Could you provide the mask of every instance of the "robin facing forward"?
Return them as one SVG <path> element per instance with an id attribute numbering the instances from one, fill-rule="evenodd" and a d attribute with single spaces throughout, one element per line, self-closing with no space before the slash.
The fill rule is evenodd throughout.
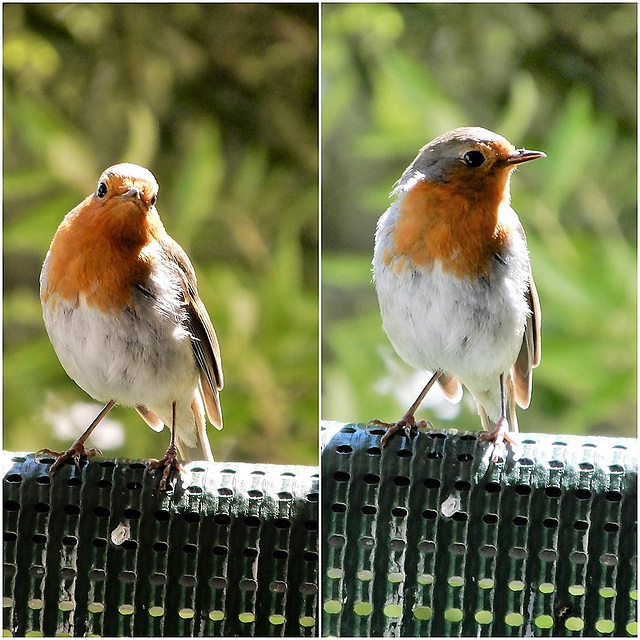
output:
<path id="1" fill-rule="evenodd" d="M 96 449 L 85 449 L 85 442 L 93 430 L 115 404 L 133 406 L 153 429 L 160 431 L 166 423 L 171 429 L 170 444 L 163 459 L 150 462 L 150 468 L 164 467 L 160 488 L 164 490 L 172 467 L 179 469 L 177 454 L 186 459 L 214 460 L 206 433 L 205 409 L 210 422 L 218 429 L 223 428 L 219 396 L 223 381 L 218 340 L 206 310 L 198 294 L 195 272 L 185 252 L 165 231 L 156 209 L 158 186 L 152 173 L 141 166 L 126 163 L 111 166 L 100 176 L 96 191 L 66 215 L 54 236 L 40 275 L 40 293 L 46 329 L 59 359 L 66 372 L 85 392 L 107 405 L 67 452 L 44 451 L 58 458 L 51 468 L 52 475 L 64 461 L 72 458 L 78 465 L 81 457 L 98 453 Z"/>
<path id="2" fill-rule="evenodd" d="M 508 430 L 517 431 L 515 403 L 527 409 L 531 395 L 532 369 L 540 363 L 540 308 L 532 274 L 524 231 L 514 210 L 510 206 L 510 179 L 513 169 L 525 162 L 546 156 L 541 152 L 516 148 L 504 138 L 483 128 L 456 128 L 424 146 L 391 192 L 398 197 L 378 221 L 373 262 L 373 270 L 384 329 L 398 355 L 414 368 L 435 372 L 406 414 L 396 423 L 373 422 L 388 428 L 382 443 L 400 429 L 410 438 L 411 427 L 417 426 L 414 413 L 436 380 L 449 400 L 456 403 L 462 398 L 462 384 L 474 395 L 484 430 L 489 431 L 480 438 L 495 441 L 497 452 L 505 439 L 513 443 Z"/>

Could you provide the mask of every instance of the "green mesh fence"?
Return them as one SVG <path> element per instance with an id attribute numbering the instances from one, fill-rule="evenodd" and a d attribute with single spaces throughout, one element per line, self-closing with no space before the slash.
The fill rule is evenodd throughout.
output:
<path id="1" fill-rule="evenodd" d="M 33 455 L 4 453 L 4 619 L 4 635 L 92 636 L 317 636 L 317 577 L 318 469 L 309 467 L 196 462 L 186 466 L 190 473 L 171 493 L 158 493 L 159 472 L 148 473 L 143 462 L 94 458 L 80 470 L 66 463 L 52 479 L 47 475 L 52 459 L 36 461 Z"/>
<path id="2" fill-rule="evenodd" d="M 381 428 L 326 423 L 322 459 L 323 566 L 323 634 L 335 636 L 623 636 L 636 635 L 636 510 L 637 440 L 617 438 L 564 436 L 521 433 L 518 438 L 521 444 L 518 461 L 489 464 L 490 446 L 477 440 L 478 432 L 431 431 L 418 434 L 412 443 L 396 435 L 382 451 L 380 447 Z"/>

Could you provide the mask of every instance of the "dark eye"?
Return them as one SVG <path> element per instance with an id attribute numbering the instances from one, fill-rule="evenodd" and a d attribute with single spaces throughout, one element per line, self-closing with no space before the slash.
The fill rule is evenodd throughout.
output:
<path id="1" fill-rule="evenodd" d="M 466 164 L 471 167 L 479 167 L 484 163 L 485 159 L 484 155 L 480 151 L 472 150 L 465 153 L 462 158 L 465 163 Z"/>
<path id="2" fill-rule="evenodd" d="M 100 182 L 97 189 L 97 195 L 99 198 L 103 198 L 107 193 L 107 187 L 105 183 L 104 182 Z"/>
<path id="3" fill-rule="evenodd" d="M 155 205 L 155 204 L 157 200 L 157 196 L 155 195 L 154 195 L 151 200 L 151 204 L 152 206 Z"/>

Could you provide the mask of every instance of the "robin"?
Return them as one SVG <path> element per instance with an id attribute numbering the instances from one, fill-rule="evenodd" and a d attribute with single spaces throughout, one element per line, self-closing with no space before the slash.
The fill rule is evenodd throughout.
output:
<path id="1" fill-rule="evenodd" d="M 545 156 L 543 152 L 518 149 L 501 136 L 483 128 L 465 127 L 447 132 L 424 146 L 397 182 L 391 195 L 398 197 L 378 221 L 372 269 L 385 332 L 399 356 L 412 367 L 434 372 L 417 399 L 397 423 L 372 422 L 387 428 L 382 444 L 401 429 L 410 438 L 412 428 L 427 426 L 425 421 L 416 422 L 415 413 L 430 388 L 437 382 L 450 402 L 460 402 L 463 384 L 474 396 L 485 433 L 480 438 L 495 443 L 494 461 L 505 440 L 515 444 L 508 431 L 517 431 L 515 403 L 526 409 L 531 401 L 532 369 L 540 363 L 540 307 L 531 269 L 525 234 L 516 212 L 510 207 L 510 180 L 513 170 L 521 164 Z"/>
<path id="2" fill-rule="evenodd" d="M 167 234 L 156 209 L 158 186 L 152 173 L 139 165 L 124 163 L 107 168 L 99 178 L 96 190 L 66 215 L 55 233 L 40 276 L 40 292 L 45 326 L 56 353 L 67 374 L 91 397 L 107 404 L 76 442 L 65 452 L 42 451 L 57 457 L 49 472 L 53 475 L 63 462 L 72 458 L 79 467 L 81 457 L 99 454 L 96 448 L 85 449 L 85 442 L 102 419 L 117 403 L 134 407 L 150 427 L 159 432 L 166 423 L 171 429 L 170 443 L 164 458 L 149 463 L 149 468 L 164 468 L 159 488 L 164 491 L 172 468 L 182 470 L 176 458 L 214 460 L 206 432 L 205 412 L 214 427 L 223 428 L 219 394 L 224 384 L 217 336 L 198 292 L 195 272 L 184 250 Z"/>

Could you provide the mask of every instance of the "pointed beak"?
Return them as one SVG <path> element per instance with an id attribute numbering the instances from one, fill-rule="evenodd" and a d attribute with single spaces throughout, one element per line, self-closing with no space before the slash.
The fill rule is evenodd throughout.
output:
<path id="1" fill-rule="evenodd" d="M 136 198 L 140 199 L 141 193 L 140 189 L 136 187 L 132 187 L 132 188 L 127 191 L 127 192 L 123 194 L 122 198 Z"/>
<path id="2" fill-rule="evenodd" d="M 511 166 L 516 165 L 536 159 L 546 157 L 546 154 L 540 151 L 536 151 L 524 149 L 516 149 L 506 158 L 506 163 Z"/>

